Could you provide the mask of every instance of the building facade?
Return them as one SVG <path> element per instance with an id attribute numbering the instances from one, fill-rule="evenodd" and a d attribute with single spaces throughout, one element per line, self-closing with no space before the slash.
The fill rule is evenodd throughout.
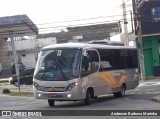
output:
<path id="1" fill-rule="evenodd" d="M 5 75 L 6 75 L 11 73 L 10 68 L 11 70 L 11 62 L 10 57 L 8 53 L 8 44 L 6 40 L 2 39 L 0 39 L 0 62 L 2 66 L 3 71 L 2 74 Z"/>
<path id="2" fill-rule="evenodd" d="M 38 57 L 38 53 L 39 53 L 41 48 L 48 45 L 54 44 L 58 43 L 57 42 L 55 37 L 49 37 L 51 38 L 46 38 L 34 39 L 26 40 L 28 39 L 24 40 L 16 40 L 15 43 L 15 48 L 17 52 L 17 60 L 23 63 L 26 67 L 30 67 L 35 68 L 37 59 Z M 11 61 L 12 65 L 13 63 L 13 57 L 12 48 L 10 44 L 10 42 L 8 42 L 8 49 L 9 49 L 8 53 L 10 57 Z"/>
<path id="3" fill-rule="evenodd" d="M 108 39 L 110 37 L 119 33 L 119 26 L 117 21 L 116 23 L 100 24 L 85 26 L 69 27 L 65 28 L 67 29 L 67 32 L 52 33 L 48 34 L 40 34 L 36 37 L 38 38 L 55 37 L 56 37 L 57 41 L 57 43 L 61 43 L 74 42 L 87 42 L 93 40 L 99 40 Z"/>
<path id="4" fill-rule="evenodd" d="M 144 59 L 145 71 L 146 77 L 155 77 L 160 76 L 160 1 L 158 0 L 150 0 L 146 1 L 142 1 L 140 5 L 140 16 L 142 31 L 143 50 L 144 55 Z M 137 47 L 139 51 L 139 42 L 137 38 Z"/>

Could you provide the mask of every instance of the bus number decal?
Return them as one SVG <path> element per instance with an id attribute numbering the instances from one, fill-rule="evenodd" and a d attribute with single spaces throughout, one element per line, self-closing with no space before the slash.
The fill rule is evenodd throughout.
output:
<path id="1" fill-rule="evenodd" d="M 57 56 L 61 56 L 62 52 L 62 50 L 58 50 L 57 52 Z"/>

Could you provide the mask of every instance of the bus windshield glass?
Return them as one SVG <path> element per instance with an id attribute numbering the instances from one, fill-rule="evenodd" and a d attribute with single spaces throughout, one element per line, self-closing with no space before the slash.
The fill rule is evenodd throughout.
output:
<path id="1" fill-rule="evenodd" d="M 81 50 L 77 49 L 55 49 L 53 50 L 43 50 L 40 52 L 37 64 L 35 71 L 34 77 L 39 80 L 61 80 L 63 81 L 78 77 L 80 72 L 80 66 L 81 54 Z"/>

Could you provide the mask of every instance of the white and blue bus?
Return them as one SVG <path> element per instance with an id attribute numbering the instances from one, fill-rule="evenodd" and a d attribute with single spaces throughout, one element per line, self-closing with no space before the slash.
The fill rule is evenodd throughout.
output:
<path id="1" fill-rule="evenodd" d="M 94 44 L 72 43 L 66 43 L 62 44 L 49 45 L 43 48 L 40 51 L 33 79 L 34 85 L 33 84 L 34 95 L 36 99 L 47 99 L 49 106 L 54 106 L 56 101 L 73 101 L 84 100 L 85 104 L 89 106 L 91 99 L 105 94 L 114 94 L 115 97 L 121 97 L 125 95 L 125 91 L 128 90 L 133 89 L 137 87 L 139 83 L 139 74 L 137 62 L 137 52 L 136 48 L 132 47 L 122 46 L 117 46 Z"/>

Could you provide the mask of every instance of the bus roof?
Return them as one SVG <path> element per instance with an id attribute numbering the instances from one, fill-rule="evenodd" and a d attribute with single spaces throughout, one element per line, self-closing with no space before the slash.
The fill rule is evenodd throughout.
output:
<path id="1" fill-rule="evenodd" d="M 90 49 L 94 48 L 99 49 L 135 49 L 135 47 L 129 46 L 117 46 L 109 45 L 95 44 L 80 43 L 63 43 L 59 44 L 49 45 L 42 48 L 41 50 L 56 49 L 62 48 L 66 49 L 64 48 L 68 48 L 83 49 Z"/>

